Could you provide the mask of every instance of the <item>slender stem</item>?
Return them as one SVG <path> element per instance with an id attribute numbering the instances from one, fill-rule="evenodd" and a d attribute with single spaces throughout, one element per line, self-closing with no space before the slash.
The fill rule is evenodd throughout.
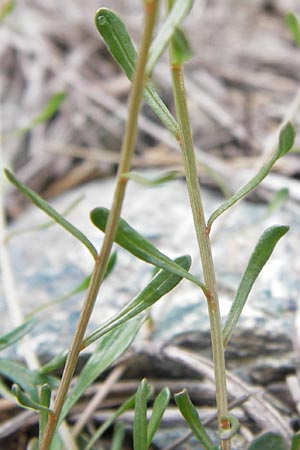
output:
<path id="1" fill-rule="evenodd" d="M 152 37 L 158 3 L 158 0 L 145 0 L 145 25 L 130 96 L 128 111 L 128 120 L 126 127 L 121 153 L 116 183 L 112 205 L 101 249 L 96 259 L 94 268 L 88 291 L 86 296 L 73 340 L 70 349 L 53 409 L 55 415 L 49 416 L 48 422 L 40 450 L 49 450 L 53 437 L 74 372 L 81 349 L 81 345 L 104 275 L 107 263 L 113 243 L 126 189 L 127 179 L 123 178 L 122 174 L 129 171 L 136 141 L 137 127 L 137 121 L 140 108 L 145 80 L 145 70 L 147 59 L 148 51 Z"/>
<path id="2" fill-rule="evenodd" d="M 221 423 L 221 417 L 228 415 L 228 405 L 226 385 L 226 378 L 224 350 L 222 336 L 222 330 L 216 281 L 209 236 L 206 231 L 206 223 L 204 214 L 198 177 L 192 136 L 189 118 L 185 91 L 182 65 L 171 63 L 171 70 L 176 111 L 180 129 L 180 136 L 178 140 L 181 147 L 184 167 L 196 234 L 202 263 L 204 280 L 208 291 L 207 299 L 210 322 L 211 335 L 216 387 L 216 395 L 219 423 Z M 222 440 L 221 445 L 222 450 L 231 450 L 230 440 Z M 173 59 L 172 43 L 171 45 L 171 62 Z"/>

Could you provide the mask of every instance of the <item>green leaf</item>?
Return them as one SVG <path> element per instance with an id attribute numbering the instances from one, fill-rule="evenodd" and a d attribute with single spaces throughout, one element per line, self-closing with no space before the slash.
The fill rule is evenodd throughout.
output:
<path id="1" fill-rule="evenodd" d="M 91 449 L 93 444 L 98 441 L 98 440 L 104 433 L 115 421 L 115 420 L 128 410 L 134 408 L 135 404 L 136 393 L 127 400 L 113 413 L 111 417 L 104 422 L 94 434 L 88 445 L 85 449 L 85 450 L 89 450 Z M 153 393 L 153 389 L 148 385 L 147 399 L 149 399 Z"/>
<path id="2" fill-rule="evenodd" d="M 288 12 L 285 16 L 285 20 L 288 27 L 294 39 L 296 45 L 299 46 L 300 46 L 300 22 L 295 14 L 291 12 Z"/>
<path id="3" fill-rule="evenodd" d="M 212 214 L 209 219 L 207 223 L 207 230 L 209 233 L 213 222 L 223 213 L 236 203 L 246 196 L 250 192 L 254 190 L 263 180 L 268 174 L 271 170 L 276 161 L 287 153 L 292 147 L 294 142 L 295 136 L 295 131 L 293 126 L 291 122 L 288 122 L 282 129 L 280 133 L 279 140 L 279 145 L 278 147 L 268 162 L 266 162 L 256 175 L 237 192 L 217 208 Z"/>
<path id="4" fill-rule="evenodd" d="M 257 438 L 249 445 L 248 450 L 287 450 L 284 440 L 279 434 L 271 432 L 267 432 Z"/>
<path id="5" fill-rule="evenodd" d="M 281 130 L 280 132 L 279 139 L 278 158 L 279 158 L 283 156 L 291 150 L 295 140 L 295 130 L 293 124 L 289 121 Z"/>
<path id="6" fill-rule="evenodd" d="M 269 215 L 271 214 L 275 211 L 277 210 L 285 203 L 289 196 L 289 189 L 287 188 L 283 188 L 278 191 L 277 191 L 272 199 L 269 203 L 268 205 L 267 214 L 265 215 Z"/>
<path id="7" fill-rule="evenodd" d="M 65 362 L 68 354 L 67 350 L 64 350 L 54 357 L 47 363 L 44 365 L 39 369 L 39 373 L 42 375 L 46 375 L 51 373 L 56 370 L 61 368 Z"/>
<path id="8" fill-rule="evenodd" d="M 170 399 L 170 390 L 166 387 L 160 391 L 154 402 L 152 414 L 147 427 L 147 448 L 149 448 L 151 444 L 153 438 L 159 426 L 165 411 L 168 406 Z"/>
<path id="9" fill-rule="evenodd" d="M 147 450 L 147 400 L 148 384 L 147 380 L 143 379 L 140 384 L 136 393 L 135 410 L 133 430 L 133 446 L 134 450 Z"/>
<path id="10" fill-rule="evenodd" d="M 25 322 L 11 331 L 5 334 L 0 337 L 0 350 L 2 350 L 12 345 L 16 342 L 20 340 L 23 336 L 30 332 L 35 326 L 37 322 L 37 320 L 36 319 L 32 319 Z"/>
<path id="11" fill-rule="evenodd" d="M 14 384 L 12 387 L 12 391 L 19 403 L 21 405 L 27 409 L 29 409 L 39 411 L 44 411 L 50 414 L 54 414 L 52 410 L 31 398 L 29 395 L 22 391 L 18 385 Z"/>
<path id="12" fill-rule="evenodd" d="M 51 399 L 51 389 L 49 385 L 48 384 L 44 384 L 41 388 L 40 397 L 40 402 L 46 409 L 40 412 L 39 419 L 39 434 L 40 440 L 41 442 L 48 420 L 48 413 L 50 405 Z"/>
<path id="13" fill-rule="evenodd" d="M 14 237 L 20 235 L 27 233 L 31 233 L 35 231 L 41 231 L 49 228 L 55 225 L 57 223 L 53 220 L 47 221 L 49 220 L 47 220 L 46 222 L 39 224 L 14 230 L 6 234 L 5 238 L 5 242 L 7 242 Z M 84 196 L 85 195 L 82 195 L 77 198 L 69 205 L 64 210 L 61 215 L 65 217 L 66 216 L 83 200 Z"/>
<path id="14" fill-rule="evenodd" d="M 151 306 L 162 297 L 174 288 L 182 279 L 182 277 L 161 269 L 153 278 L 147 286 L 126 306 L 117 314 L 102 325 L 87 337 L 82 344 L 82 348 L 85 348 L 92 343 L 108 332 L 126 322 L 139 314 Z M 189 256 L 183 256 L 174 260 L 181 267 L 186 270 L 188 270 L 192 261 Z"/>
<path id="15" fill-rule="evenodd" d="M 123 443 L 125 435 L 125 428 L 123 424 L 121 423 L 116 423 L 115 427 L 114 428 L 113 437 L 112 439 L 111 450 L 122 450 Z"/>
<path id="16" fill-rule="evenodd" d="M 25 127 L 24 127 L 17 131 L 20 133 L 23 133 L 29 131 L 38 125 L 39 125 L 47 121 L 53 117 L 60 107 L 63 101 L 65 100 L 66 94 L 64 91 L 60 91 L 51 96 L 51 97 L 40 113 L 31 121 L 32 122 Z"/>
<path id="17" fill-rule="evenodd" d="M 262 269 L 270 257 L 277 243 L 288 231 L 289 227 L 281 225 L 277 225 L 267 228 L 260 237 L 250 258 L 246 269 L 243 275 L 223 330 L 223 340 L 225 348 L 238 321 L 249 294 L 253 285 Z"/>
<path id="18" fill-rule="evenodd" d="M 0 358 L 0 374 L 12 381 L 14 383 L 18 385 L 26 392 L 35 400 L 38 401 L 37 386 L 41 385 L 48 381 L 49 379 L 41 375 L 35 371 L 30 370 L 20 364 L 4 358 Z"/>
<path id="19" fill-rule="evenodd" d="M 3 22 L 6 17 L 12 12 L 15 7 L 16 4 L 15 0 L 6 0 L 0 7 L 0 23 Z"/>
<path id="20" fill-rule="evenodd" d="M 111 55 L 120 66 L 128 78 L 128 79 L 132 81 L 136 63 L 137 53 L 127 30 L 121 19 L 112 11 L 107 8 L 101 8 L 96 12 L 95 19 L 96 27 L 103 39 Z M 156 91 L 152 84 L 149 82 L 145 85 L 144 96 L 145 100 L 161 121 L 176 139 L 179 131 L 178 125 L 173 116 Z"/>
<path id="21" fill-rule="evenodd" d="M 193 0 L 178 0 L 174 2 L 171 10 L 161 28 L 159 32 L 151 45 L 149 53 L 149 57 L 147 65 L 147 73 L 151 73 L 153 69 L 155 64 L 160 56 L 163 52 L 172 36 L 172 39 L 178 31 L 178 27 L 190 10 L 193 4 Z M 189 47 L 189 57 L 185 61 L 190 58 L 191 54 L 189 45 L 186 45 L 187 41 L 184 37 L 185 42 L 184 47 L 185 50 Z M 181 49 L 183 44 L 181 41 L 180 45 Z M 176 41 L 179 37 L 179 34 L 175 39 Z M 188 54 L 185 52 L 185 57 Z M 183 32 L 179 32 L 180 35 Z"/>
<path id="22" fill-rule="evenodd" d="M 152 179 L 150 179 L 139 174 L 135 172 L 130 172 L 122 174 L 122 177 L 128 179 L 132 180 L 141 185 L 150 186 L 154 186 L 162 184 L 171 180 L 172 180 L 180 175 L 180 172 L 176 170 L 173 170 L 166 172 Z"/>
<path id="23" fill-rule="evenodd" d="M 172 37 L 172 55 L 171 62 L 173 65 L 177 65 L 181 66 L 182 65 L 189 60 L 190 60 L 193 55 L 193 52 L 187 39 L 182 29 L 181 28 L 177 28 L 174 32 L 173 36 Z"/>
<path id="24" fill-rule="evenodd" d="M 81 371 L 76 383 L 71 390 L 65 402 L 59 421 L 60 424 L 64 419 L 72 407 L 82 395 L 90 384 L 120 356 L 122 355 L 132 342 L 143 323 L 143 318 L 139 318 L 112 331 L 100 340 L 96 348 Z"/>
<path id="25" fill-rule="evenodd" d="M 97 251 L 93 245 L 81 231 L 80 231 L 68 221 L 51 206 L 37 194 L 25 185 L 20 181 L 8 170 L 4 169 L 5 174 L 10 182 L 24 195 L 34 204 L 45 213 L 83 244 L 91 253 L 94 259 L 97 257 Z"/>
<path id="26" fill-rule="evenodd" d="M 120 218 L 115 238 L 115 242 L 138 258 L 148 263 L 166 270 L 187 279 L 200 287 L 205 294 L 207 294 L 207 290 L 204 284 L 188 272 L 184 270 L 168 257 L 159 251 L 154 245 L 135 230 L 124 220 Z M 105 208 L 96 208 L 91 213 L 91 219 L 94 225 L 104 233 L 109 213 L 109 210 Z"/>
<path id="27" fill-rule="evenodd" d="M 186 389 L 179 393 L 174 395 L 175 401 L 183 417 L 197 439 L 204 448 L 206 450 L 213 450 L 213 444 L 204 427 L 201 422 L 198 414 L 196 409 L 192 403 L 190 399 L 189 395 Z"/>
<path id="28" fill-rule="evenodd" d="M 292 438 L 291 446 L 290 450 L 300 450 L 300 433 L 298 432 L 294 434 Z"/>

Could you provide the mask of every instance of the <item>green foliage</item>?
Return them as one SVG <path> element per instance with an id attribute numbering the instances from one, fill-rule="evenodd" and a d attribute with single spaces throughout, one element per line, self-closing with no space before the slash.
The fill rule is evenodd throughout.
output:
<path id="1" fill-rule="evenodd" d="M 235 328 L 252 287 L 259 274 L 271 255 L 277 243 L 288 231 L 289 227 L 285 226 L 275 225 L 264 231 L 259 240 L 250 258 L 246 269 L 239 286 L 223 330 L 223 336 L 224 346 L 226 346 L 230 338 L 232 333 Z"/>
<path id="2" fill-rule="evenodd" d="M 153 244 L 142 236 L 123 219 L 120 218 L 114 241 L 122 247 L 138 258 L 157 267 L 164 269 L 174 274 L 178 275 L 191 281 L 197 285 L 206 293 L 206 289 L 205 285 L 192 275 L 183 269 L 169 258 L 158 250 Z M 96 208 L 91 213 L 91 219 L 94 225 L 102 231 L 105 232 L 109 211 L 107 208 Z"/>
<path id="3" fill-rule="evenodd" d="M 263 181 L 271 170 L 275 162 L 291 150 L 294 142 L 295 136 L 295 131 L 292 123 L 288 122 L 282 129 L 280 133 L 279 139 L 279 143 L 278 147 L 268 162 L 266 162 L 256 175 L 237 192 L 228 199 L 219 207 L 213 212 L 209 219 L 207 223 L 207 228 L 209 232 L 212 225 L 215 220 L 223 213 L 231 207 L 236 203 L 242 199 L 252 191 Z"/>
<path id="4" fill-rule="evenodd" d="M 0 350 L 3 350 L 17 342 L 34 328 L 37 322 L 37 319 L 32 319 L 25 322 L 11 331 L 5 334 L 0 337 Z"/>
<path id="5" fill-rule="evenodd" d="M 25 196 L 36 206 L 53 219 L 57 223 L 82 243 L 90 252 L 94 258 L 97 256 L 97 252 L 95 248 L 85 235 L 68 221 L 60 214 L 49 204 L 44 200 L 40 196 L 25 185 L 20 181 L 7 169 L 4 170 L 6 176 L 11 183 Z"/>
<path id="6" fill-rule="evenodd" d="M 59 423 L 64 419 L 72 407 L 86 390 L 88 386 L 108 368 L 120 356 L 124 353 L 135 337 L 143 322 L 143 318 L 138 318 L 128 323 L 124 324 L 117 328 L 111 331 L 104 337 L 100 340 L 81 372 L 75 384 L 69 394 L 64 404 L 60 418 Z"/>
<path id="7" fill-rule="evenodd" d="M 175 400 L 178 407 L 182 415 L 195 436 L 205 450 L 213 450 L 214 445 L 201 422 L 197 411 L 191 401 L 187 390 L 183 390 L 183 391 L 175 395 Z"/>
<path id="8" fill-rule="evenodd" d="M 121 356 L 132 343 L 145 320 L 144 312 L 185 279 L 197 285 L 205 295 L 209 311 L 215 371 L 220 448 L 229 448 L 231 439 L 239 429 L 239 421 L 234 415 L 228 412 L 225 373 L 224 349 L 233 333 L 253 285 L 278 242 L 288 231 L 288 226 L 276 225 L 267 229 L 261 236 L 250 258 L 240 283 L 222 333 L 217 288 L 209 238 L 208 234 L 213 223 L 218 217 L 259 185 L 269 173 L 276 162 L 293 148 L 296 133 L 292 123 L 288 122 L 281 130 L 277 147 L 270 158 L 253 178 L 214 211 L 206 225 L 200 193 L 183 77 L 183 65 L 192 55 L 190 46 L 181 27 L 183 20 L 191 9 L 192 0 L 168 0 L 167 5 L 167 15 L 151 45 L 156 14 L 157 0 L 147 0 L 146 5 L 145 26 L 140 54 L 138 55 L 125 25 L 115 13 L 107 8 L 100 8 L 95 15 L 95 24 L 110 53 L 132 83 L 129 114 L 115 192 L 111 210 L 104 208 L 95 208 L 90 216 L 94 225 L 104 233 L 103 245 L 99 252 L 84 234 L 68 221 L 43 199 L 22 183 L 7 169 L 5 173 L 10 182 L 34 204 L 79 241 L 90 251 L 95 263 L 93 272 L 82 281 L 68 294 L 51 303 L 61 302 L 73 295 L 87 291 L 76 333 L 70 348 L 58 355 L 38 370 L 32 370 L 5 358 L 0 359 L 0 389 L 2 394 L 15 399 L 25 408 L 36 410 L 39 415 L 39 440 L 31 440 L 29 447 L 33 450 L 61 450 L 63 445 L 59 433 L 59 427 L 89 386 Z M 203 270 L 204 284 L 190 273 L 191 257 L 182 256 L 173 260 L 164 254 L 120 217 L 127 179 L 152 187 L 176 177 L 179 172 L 171 171 L 153 179 L 148 179 L 131 171 L 130 164 L 134 148 L 138 114 L 142 91 L 145 100 L 180 144 Z M 154 266 L 155 274 L 145 288 L 119 312 L 86 337 L 86 331 L 101 283 L 113 269 L 116 261 L 116 253 L 110 254 L 114 241 L 138 259 Z M 127 400 L 95 431 L 90 439 L 85 436 L 78 436 L 78 449 L 91 450 L 100 437 L 127 411 L 134 408 L 133 443 L 134 450 L 148 450 L 159 427 L 170 400 L 170 390 L 164 387 L 154 400 L 151 417 L 147 418 L 148 402 L 154 391 L 145 378 L 139 385 L 136 393 Z M 169 44 L 171 48 L 171 68 L 176 111 L 178 123 L 157 93 L 150 79 L 155 63 Z M 175 394 L 176 403 L 182 415 L 195 436 L 205 450 L 219 450 L 219 446 L 214 444 L 203 425 L 187 391 Z M 19 132 L 25 132 L 50 119 L 56 114 L 65 98 L 65 92 L 57 92 L 32 122 Z M 247 450 L 287 450 L 283 438 L 277 434 L 269 432 L 256 438 Z M 0 338 L 0 350 L 17 342 L 35 327 L 36 319 L 31 319 Z M 97 344 L 70 389 L 79 353 L 97 339 Z M 285 19 L 297 45 L 300 45 L 300 22 L 294 14 L 288 13 Z M 120 450 L 123 445 L 125 430 L 123 423 L 119 422 L 114 427 L 112 450 Z M 66 363 L 53 409 L 51 405 L 51 392 L 58 384 L 52 373 Z M 1 21 L 14 6 L 14 2 L 7 1 L 0 12 Z M 294 434 L 290 450 L 300 450 L 299 434 Z M 9 392 L 10 382 L 14 385 Z"/>
<path id="9" fill-rule="evenodd" d="M 248 450 L 287 450 L 284 440 L 279 434 L 269 432 L 260 436 L 252 441 L 252 442 L 248 448 Z"/>
<path id="10" fill-rule="evenodd" d="M 36 127 L 36 126 L 46 122 L 52 118 L 56 114 L 66 97 L 66 93 L 64 91 L 60 91 L 52 95 L 40 113 L 32 120 L 30 124 L 17 131 L 20 133 L 24 133 Z"/>
<path id="11" fill-rule="evenodd" d="M 176 287 L 178 283 L 182 280 L 182 276 L 170 272 L 166 270 L 160 270 L 153 278 L 147 286 L 125 307 L 111 319 L 106 322 L 97 329 L 83 341 L 82 348 L 85 348 L 93 342 L 106 334 L 111 330 L 116 328 L 122 324 L 128 321 L 152 306 L 156 302 L 170 291 Z M 174 262 L 179 266 L 186 270 L 188 270 L 192 261 L 189 256 L 184 256 L 176 259 Z"/>
<path id="12" fill-rule="evenodd" d="M 293 13 L 292 12 L 288 12 L 285 17 L 285 19 L 287 26 L 289 29 L 294 40 L 296 45 L 299 47 L 300 45 L 300 21 L 298 17 Z"/>

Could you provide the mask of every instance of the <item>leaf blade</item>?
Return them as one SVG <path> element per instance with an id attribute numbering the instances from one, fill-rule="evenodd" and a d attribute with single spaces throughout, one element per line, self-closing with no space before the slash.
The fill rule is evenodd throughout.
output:
<path id="1" fill-rule="evenodd" d="M 192 403 L 186 389 L 183 390 L 183 391 L 174 395 L 175 401 L 180 411 L 194 435 L 201 444 L 206 450 L 210 450 L 214 447 L 212 442 L 200 420 L 199 416 L 196 409 Z"/>
<path id="2" fill-rule="evenodd" d="M 177 0 L 173 5 L 171 10 L 161 28 L 159 32 L 152 43 L 149 52 L 149 56 L 146 69 L 147 73 L 151 73 L 153 69 L 156 62 L 165 49 L 169 41 L 176 31 L 177 28 L 184 19 L 189 12 L 193 4 L 193 0 L 188 0 L 184 1 L 180 0 Z"/>
<path id="3" fill-rule="evenodd" d="M 0 351 L 12 345 L 32 330 L 35 326 L 37 322 L 37 320 L 36 319 L 32 319 L 25 322 L 11 331 L 5 334 L 0 337 Z"/>
<path id="4" fill-rule="evenodd" d="M 270 257 L 277 243 L 288 231 L 289 227 L 281 225 L 275 225 L 265 230 L 260 237 L 253 251 L 241 280 L 226 322 L 223 328 L 223 338 L 224 346 L 225 348 L 239 319 L 243 308 L 246 302 L 253 285 L 262 269 Z"/>
<path id="5" fill-rule="evenodd" d="M 9 181 L 24 195 L 35 205 L 54 220 L 74 237 L 82 243 L 89 251 L 92 255 L 94 259 L 97 257 L 97 251 L 93 245 L 84 234 L 60 214 L 49 204 L 37 194 L 16 178 L 8 169 L 4 169 L 5 174 Z"/>
<path id="6" fill-rule="evenodd" d="M 239 201 L 244 198 L 247 194 L 255 189 L 266 177 L 271 170 L 276 161 L 283 156 L 289 151 L 291 150 L 295 137 L 295 131 L 293 126 L 291 122 L 289 122 L 281 129 L 279 139 L 279 146 L 273 154 L 269 161 L 266 162 L 256 175 L 243 186 L 233 195 L 219 206 L 211 215 L 208 220 L 207 225 L 207 231 L 209 232 L 214 221 L 222 214 L 232 206 Z"/>
<path id="7" fill-rule="evenodd" d="M 164 413 L 169 404 L 170 398 L 170 390 L 165 386 L 160 392 L 154 401 L 152 414 L 147 427 L 147 448 L 149 448 L 151 444 L 153 438 L 159 426 L 162 419 Z"/>
<path id="8" fill-rule="evenodd" d="M 134 423 L 133 428 L 133 444 L 134 450 L 147 450 L 147 397 L 148 385 L 147 380 L 143 379 L 140 384 L 137 391 L 136 395 L 135 406 Z"/>
<path id="9" fill-rule="evenodd" d="M 105 43 L 111 55 L 122 69 L 130 81 L 132 81 L 137 54 L 128 32 L 124 24 L 118 16 L 111 10 L 107 8 L 101 8 L 96 12 L 95 19 L 95 24 L 98 31 Z M 177 122 L 154 88 L 149 80 L 146 84 L 144 91 L 144 98 L 150 107 L 173 136 L 177 137 L 179 129 Z"/>
<path id="10" fill-rule="evenodd" d="M 181 276 L 176 275 L 164 270 L 160 270 L 152 279 L 146 287 L 126 306 L 117 314 L 102 325 L 87 337 L 82 344 L 82 348 L 86 348 L 90 344 L 104 335 L 108 332 L 135 317 L 142 312 L 149 308 L 162 297 L 173 289 L 182 280 Z M 186 270 L 188 270 L 192 261 L 189 256 L 184 256 L 176 259 L 175 262 Z"/>
<path id="11" fill-rule="evenodd" d="M 191 274 L 181 268 L 168 257 L 158 250 L 151 242 L 146 239 L 127 223 L 124 219 L 120 219 L 119 222 L 115 238 L 115 242 L 138 258 L 148 263 L 173 273 L 189 280 L 201 288 L 205 295 L 207 295 L 207 291 L 206 286 Z M 90 215 L 92 223 L 103 232 L 105 231 L 109 210 L 101 207 L 93 210 Z"/>
<path id="12" fill-rule="evenodd" d="M 105 370 L 111 365 L 114 360 L 124 353 L 136 335 L 143 322 L 143 318 L 139 318 L 124 326 L 120 326 L 117 330 L 113 330 L 100 341 L 79 375 L 76 383 L 70 392 L 64 404 L 58 423 L 60 424 L 66 416 L 70 409 L 81 396 L 88 386 Z"/>

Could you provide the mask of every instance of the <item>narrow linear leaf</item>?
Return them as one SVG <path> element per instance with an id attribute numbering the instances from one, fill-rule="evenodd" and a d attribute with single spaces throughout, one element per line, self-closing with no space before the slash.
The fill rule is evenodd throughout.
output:
<path id="1" fill-rule="evenodd" d="M 134 408 L 135 404 L 136 393 L 127 400 L 115 411 L 111 417 L 104 422 L 94 434 L 92 438 L 89 443 L 85 449 L 86 450 L 90 450 L 95 442 L 99 441 L 98 440 L 104 433 L 115 421 L 115 420 L 128 410 Z M 149 400 L 153 393 L 153 390 L 150 385 L 148 386 L 147 399 Z"/>
<path id="2" fill-rule="evenodd" d="M 193 52 L 191 48 L 187 38 L 186 38 L 185 34 L 181 28 L 176 28 L 172 37 L 172 59 L 171 63 L 174 65 L 178 65 L 180 66 L 187 62 L 193 56 Z"/>
<path id="3" fill-rule="evenodd" d="M 223 330 L 223 340 L 225 348 L 238 321 L 249 294 L 253 285 L 262 269 L 270 257 L 277 243 L 288 231 L 289 227 L 281 225 L 275 225 L 265 230 L 260 237 L 250 258 L 246 269 L 243 275 Z"/>
<path id="4" fill-rule="evenodd" d="M 207 294 L 207 290 L 204 284 L 191 274 L 184 270 L 168 257 L 159 251 L 154 245 L 135 230 L 124 220 L 120 218 L 115 238 L 115 242 L 138 258 L 148 263 L 166 270 L 187 279 L 200 287 L 205 294 Z M 93 224 L 102 231 L 105 232 L 106 225 L 109 213 L 109 210 L 105 208 L 96 208 L 91 213 L 91 219 Z"/>
<path id="5" fill-rule="evenodd" d="M 257 438 L 249 445 L 248 450 L 287 450 L 286 447 L 284 440 L 282 436 L 276 433 L 271 432 L 267 432 Z"/>
<path id="6" fill-rule="evenodd" d="M 160 391 L 154 402 L 152 414 L 147 427 L 147 448 L 149 448 L 151 444 L 153 438 L 158 429 L 165 411 L 169 404 L 170 398 L 170 390 L 166 387 Z"/>
<path id="7" fill-rule="evenodd" d="M 295 434 L 294 434 L 292 438 L 291 446 L 290 450 L 300 450 L 300 434 L 299 432 Z"/>
<path id="8" fill-rule="evenodd" d="M 8 170 L 4 169 L 5 174 L 10 182 L 24 195 L 34 204 L 40 209 L 54 220 L 67 231 L 78 240 L 89 250 L 93 257 L 93 258 L 97 258 L 97 251 L 91 242 L 87 238 L 84 234 L 75 227 L 61 215 L 51 206 L 37 194 L 21 182 Z"/>
<path id="9" fill-rule="evenodd" d="M 54 357 L 47 363 L 40 368 L 39 370 L 39 374 L 43 375 L 47 375 L 61 368 L 64 364 L 66 360 L 68 354 L 67 350 L 64 350 Z"/>
<path id="10" fill-rule="evenodd" d="M 299 46 L 300 46 L 300 22 L 295 14 L 291 12 L 288 12 L 285 16 L 285 20 L 288 28 L 292 35 L 296 45 Z"/>
<path id="11" fill-rule="evenodd" d="M 72 407 L 85 391 L 90 384 L 120 356 L 122 355 L 132 342 L 144 321 L 143 318 L 138 318 L 112 331 L 100 340 L 96 348 L 81 371 L 76 383 L 70 392 L 66 400 L 59 420 L 59 424 L 62 422 Z"/>
<path id="12" fill-rule="evenodd" d="M 10 360 L 1 357 L 0 362 L 0 374 L 12 381 L 14 383 L 18 385 L 26 392 L 35 400 L 38 401 L 37 386 L 43 384 L 46 380 L 36 372 L 28 369 L 20 364 Z"/>
<path id="13" fill-rule="evenodd" d="M 17 131 L 20 133 L 23 133 L 29 131 L 34 128 L 34 127 L 43 123 L 47 121 L 53 117 L 60 107 L 63 101 L 65 100 L 66 94 L 64 91 L 59 91 L 51 96 L 51 97 L 40 113 L 31 121 L 31 123 Z"/>
<path id="14" fill-rule="evenodd" d="M 20 340 L 23 336 L 29 333 L 35 326 L 37 322 L 37 320 L 36 319 L 32 319 L 25 322 L 11 331 L 5 334 L 0 337 L 0 350 L 3 350 L 8 347 L 12 345 L 16 342 Z"/>
<path id="15" fill-rule="evenodd" d="M 176 170 L 172 170 L 167 172 L 166 172 L 152 179 L 150 179 L 139 174 L 135 172 L 130 172 L 122 174 L 122 177 L 128 179 L 132 180 L 141 185 L 148 186 L 154 186 L 162 184 L 172 180 L 180 175 L 180 172 Z"/>
<path id="16" fill-rule="evenodd" d="M 135 408 L 134 420 L 133 431 L 133 446 L 134 450 L 147 450 L 147 399 L 148 383 L 146 379 L 143 379 L 140 384 L 137 391 L 136 395 Z"/>
<path id="17" fill-rule="evenodd" d="M 7 242 L 14 237 L 20 235 L 28 233 L 31 233 L 35 231 L 41 231 L 49 228 L 55 225 L 57 223 L 53 220 L 48 221 L 48 220 L 44 223 L 43 223 L 35 225 L 14 230 L 6 234 L 5 238 L 5 242 Z M 81 196 L 77 198 L 63 211 L 61 215 L 65 217 L 83 200 L 84 196 L 85 195 L 81 195 Z"/>
<path id="18" fill-rule="evenodd" d="M 178 0 L 174 2 L 174 3 L 172 8 L 150 48 L 148 61 L 146 71 L 147 69 L 147 73 L 151 73 L 157 61 L 165 49 L 169 41 L 174 34 L 175 30 L 178 30 L 178 27 L 190 10 L 193 4 L 193 0 Z"/>
<path id="19" fill-rule="evenodd" d="M 136 63 L 137 53 L 127 30 L 121 19 L 111 10 L 107 8 L 101 8 L 96 12 L 95 19 L 96 27 L 103 39 L 109 51 L 112 56 L 122 69 L 130 81 L 132 81 Z M 144 96 L 145 100 L 161 121 L 171 133 L 173 136 L 177 137 L 179 129 L 175 119 L 150 82 L 145 85 Z"/>
<path id="20" fill-rule="evenodd" d="M 288 122 L 282 129 L 280 133 L 279 140 L 279 145 L 278 147 L 270 159 L 250 181 L 244 185 L 241 189 L 228 199 L 215 210 L 210 217 L 207 223 L 207 230 L 210 231 L 212 225 L 215 220 L 223 213 L 236 203 L 246 196 L 250 192 L 252 191 L 261 183 L 271 170 L 276 161 L 290 151 L 293 145 L 295 137 L 295 131 L 293 126 L 291 122 Z"/>
<path id="21" fill-rule="evenodd" d="M 39 437 L 41 443 L 41 441 L 48 421 L 48 412 L 50 407 L 51 395 L 51 389 L 49 385 L 48 384 L 44 384 L 41 388 L 40 397 L 40 403 L 46 408 L 45 410 L 40 412 L 39 419 Z"/>
<path id="22" fill-rule="evenodd" d="M 89 345 L 113 329 L 114 329 L 133 318 L 150 307 L 162 297 L 173 289 L 182 280 L 182 276 L 175 275 L 165 270 L 160 270 L 153 278 L 147 286 L 126 306 L 117 314 L 102 325 L 87 337 L 82 344 L 82 348 L 85 348 Z M 191 264 L 191 258 L 188 256 L 182 256 L 174 260 L 181 267 L 186 270 L 188 270 Z"/>
<path id="23" fill-rule="evenodd" d="M 19 386 L 15 383 L 12 387 L 12 391 L 20 405 L 21 405 L 27 409 L 30 409 L 38 411 L 44 411 L 50 414 L 53 414 L 52 410 L 31 398 L 31 397 L 21 390 Z"/>
<path id="24" fill-rule="evenodd" d="M 196 409 L 192 403 L 190 399 L 189 394 L 185 388 L 183 391 L 179 393 L 174 395 L 175 401 L 181 413 L 194 435 L 200 443 L 204 448 L 206 450 L 212 450 L 214 446 L 204 427 L 201 422 L 198 414 Z"/>
<path id="25" fill-rule="evenodd" d="M 112 439 L 111 450 L 122 450 L 123 443 L 125 435 L 125 426 L 121 423 L 116 423 L 115 427 L 114 428 L 113 437 Z"/>

